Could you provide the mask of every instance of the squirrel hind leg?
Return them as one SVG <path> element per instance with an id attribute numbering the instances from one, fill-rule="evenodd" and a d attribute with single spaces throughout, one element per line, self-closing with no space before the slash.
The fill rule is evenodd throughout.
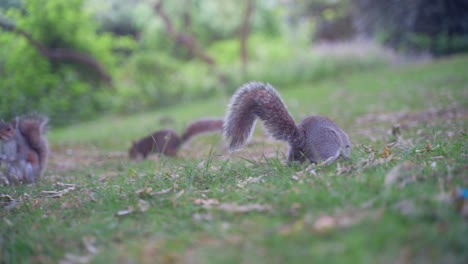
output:
<path id="1" fill-rule="evenodd" d="M 296 162 L 298 163 L 302 163 L 306 161 L 308 159 L 310 159 L 305 151 L 301 148 L 296 147 L 294 146 L 290 146 L 290 147 L 288 155 L 288 164 L 291 164 Z M 314 163 L 313 161 L 310 162 Z"/>

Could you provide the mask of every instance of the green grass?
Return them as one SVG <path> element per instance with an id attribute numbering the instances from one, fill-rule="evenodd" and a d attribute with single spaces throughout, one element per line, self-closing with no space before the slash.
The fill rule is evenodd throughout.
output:
<path id="1" fill-rule="evenodd" d="M 136 163 L 127 160 L 126 151 L 131 141 L 164 126 L 159 123 L 160 117 L 171 117 L 174 121 L 170 126 L 180 131 L 191 120 L 205 116 L 222 117 L 229 98 L 221 98 L 134 116 L 113 116 L 63 129 L 51 129 L 49 136 L 53 151 L 46 177 L 34 186 L 0 187 L 0 194 L 12 196 L 16 204 L 9 209 L 0 209 L 0 263 L 55 263 L 61 261 L 103 263 L 331 263 L 466 263 L 468 259 L 468 223 L 456 211 L 448 195 L 457 186 L 468 187 L 467 156 L 468 56 L 460 56 L 430 63 L 372 70 L 315 83 L 303 83 L 288 87 L 278 87 L 296 121 L 309 114 L 322 114 L 331 117 L 348 132 L 353 143 L 352 161 L 340 161 L 327 167 L 305 165 L 290 167 L 285 165 L 285 144 L 267 139 L 257 127 L 252 144 L 231 156 L 225 152 L 223 143 L 218 135 L 197 137 L 182 148 L 179 159 L 161 157 Z M 56 199 L 50 197 L 42 191 L 67 189 L 57 183 L 76 184 Z M 397 121 L 401 126 L 401 142 L 392 145 L 394 138 L 388 132 Z M 383 183 L 393 169 L 399 177 L 392 185 Z M 255 207 L 242 212 L 234 205 Z"/>

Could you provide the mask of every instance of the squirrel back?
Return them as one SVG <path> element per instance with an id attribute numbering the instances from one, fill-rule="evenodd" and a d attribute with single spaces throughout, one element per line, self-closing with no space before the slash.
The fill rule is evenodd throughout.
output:
<path id="1" fill-rule="evenodd" d="M 29 161 L 33 164 L 38 164 L 39 176 L 41 176 L 45 170 L 47 163 L 49 151 L 48 141 L 45 135 L 47 131 L 48 118 L 45 116 L 34 114 L 21 116 L 19 124 L 19 129 L 21 133 L 24 137 L 27 142 L 29 147 L 33 150 L 28 156 Z"/>
<path id="2" fill-rule="evenodd" d="M 176 155 L 182 144 L 186 142 L 194 136 L 203 133 L 212 132 L 222 130 L 223 123 L 223 119 L 201 119 L 193 122 L 188 125 L 181 137 L 173 130 L 167 129 L 159 130 L 148 136 L 133 143 L 129 151 L 129 157 L 136 160 L 145 159 L 151 153 L 161 153 L 168 156 L 176 156 Z"/>
<path id="3" fill-rule="evenodd" d="M 49 151 L 46 136 L 45 136 L 48 119 L 46 117 L 35 114 L 31 114 L 15 118 L 10 124 L 0 120 L 0 139 L 2 142 L 1 155 L 1 159 L 7 168 L 3 173 L 6 174 L 7 184 L 20 183 L 20 182 L 31 183 L 37 181 L 42 175 L 45 170 Z"/>
<path id="4" fill-rule="evenodd" d="M 335 123 L 326 117 L 318 116 L 311 116 L 307 117 L 298 125 L 296 125 L 279 94 L 271 85 L 258 82 L 249 82 L 240 87 L 232 97 L 227 112 L 224 123 L 224 133 L 225 137 L 229 142 L 230 149 L 233 150 L 241 146 L 247 141 L 249 136 L 252 132 L 256 117 L 264 121 L 264 126 L 266 130 L 273 138 L 288 142 L 290 147 L 288 158 L 288 162 L 297 161 L 301 162 L 308 160 L 313 163 L 321 161 L 331 162 L 342 156 L 346 158 L 350 156 L 350 144 L 349 139 L 345 132 Z"/>
<path id="5" fill-rule="evenodd" d="M 181 144 L 181 140 L 175 131 L 168 129 L 164 129 L 155 132 L 152 134 L 137 141 L 132 142 L 132 145 L 129 151 L 129 158 L 137 160 L 146 159 L 150 153 L 162 153 L 168 156 L 175 156 Z"/>

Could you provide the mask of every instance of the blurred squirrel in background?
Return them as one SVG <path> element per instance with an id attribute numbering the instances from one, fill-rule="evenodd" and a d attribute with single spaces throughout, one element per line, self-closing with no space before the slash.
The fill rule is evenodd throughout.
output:
<path id="1" fill-rule="evenodd" d="M 234 94 L 231 99 L 224 121 L 224 136 L 229 142 L 229 149 L 234 150 L 244 145 L 252 133 L 257 118 L 263 120 L 266 131 L 275 139 L 288 142 L 290 148 L 288 156 L 288 162 L 303 162 L 308 160 L 312 163 L 317 163 L 322 161 L 328 164 L 334 161 L 340 157 L 350 158 L 350 142 L 346 133 L 335 123 L 326 117 L 320 116 L 310 116 L 305 118 L 297 125 L 289 113 L 283 101 L 278 93 L 271 85 L 258 82 L 249 82 L 240 87 Z"/>
<path id="2" fill-rule="evenodd" d="M 203 133 L 221 131 L 223 126 L 223 119 L 202 119 L 193 122 L 187 126 L 187 127 L 181 137 L 174 130 L 166 129 L 159 130 L 150 135 L 143 138 L 137 141 L 133 141 L 129 151 L 129 156 L 131 159 L 138 160 L 146 159 L 150 153 L 161 153 L 167 156 L 176 156 L 178 151 L 182 145 L 194 136 Z"/>
<path id="3" fill-rule="evenodd" d="M 2 144 L 0 151 L 0 184 L 9 185 L 32 183 L 40 179 L 44 172 L 47 164 L 47 160 L 49 152 L 48 143 L 45 135 L 48 121 L 47 117 L 36 114 L 30 114 L 14 118 L 10 123 L 0 120 L 0 140 Z"/>

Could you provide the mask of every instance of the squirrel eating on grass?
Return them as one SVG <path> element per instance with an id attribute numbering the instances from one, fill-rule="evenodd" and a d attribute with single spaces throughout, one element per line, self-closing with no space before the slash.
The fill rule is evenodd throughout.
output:
<path id="1" fill-rule="evenodd" d="M 47 164 L 47 160 L 49 152 L 48 143 L 45 134 L 48 121 L 46 117 L 34 114 L 14 118 L 10 123 L 0 120 L 0 140 L 2 144 L 0 151 L 0 184 L 11 185 L 25 183 L 33 183 L 40 179 L 44 172 Z"/>
<path id="2" fill-rule="evenodd" d="M 203 119 L 192 122 L 187 127 L 181 137 L 174 130 L 166 129 L 159 130 L 150 135 L 143 138 L 137 141 L 133 141 L 129 151 L 129 158 L 136 160 L 146 159 L 150 153 L 161 153 L 167 156 L 176 156 L 177 152 L 182 145 L 194 136 L 198 134 L 223 130 L 222 129 L 223 125 L 223 119 Z"/>
<path id="3" fill-rule="evenodd" d="M 231 99 L 224 121 L 224 125 L 223 129 L 225 138 L 229 141 L 229 146 L 230 150 L 234 150 L 244 145 L 252 133 L 257 118 L 261 119 L 268 134 L 276 139 L 288 142 L 289 146 L 288 162 L 303 162 L 308 160 L 312 163 L 317 163 L 323 161 L 328 164 L 334 161 L 340 157 L 346 158 L 350 158 L 350 142 L 348 136 L 337 124 L 326 117 L 322 116 L 310 116 L 305 118 L 297 125 L 289 113 L 282 99 L 276 90 L 271 85 L 258 82 L 250 82 L 241 86 L 234 94 Z"/>

